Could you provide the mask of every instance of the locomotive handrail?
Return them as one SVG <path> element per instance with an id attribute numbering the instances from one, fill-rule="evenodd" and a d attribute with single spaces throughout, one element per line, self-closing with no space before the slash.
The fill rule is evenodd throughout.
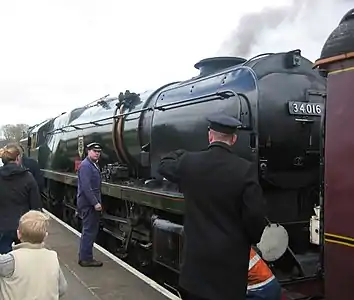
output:
<path id="1" fill-rule="evenodd" d="M 201 96 L 189 98 L 181 101 L 166 104 L 152 107 L 149 107 L 120 114 L 115 115 L 111 117 L 108 117 L 93 121 L 76 124 L 72 124 L 61 127 L 48 132 L 47 135 L 55 133 L 59 131 L 64 132 L 66 128 L 73 128 L 77 130 L 81 130 L 91 128 L 91 127 L 82 128 L 82 126 L 89 125 L 100 126 L 109 125 L 107 124 L 99 124 L 99 122 L 107 121 L 113 119 L 122 117 L 133 114 L 147 111 L 151 111 L 155 109 L 164 111 L 170 109 L 192 105 L 194 104 L 206 102 L 214 100 L 218 98 L 225 99 L 229 98 L 235 95 L 241 96 L 245 99 L 251 114 L 251 110 L 250 104 L 248 98 L 244 95 L 240 93 L 235 93 L 230 90 L 222 91 Z M 200 99 L 202 101 L 195 102 L 191 102 L 191 101 Z M 189 102 L 191 103 L 185 103 Z"/>
<path id="2" fill-rule="evenodd" d="M 247 105 L 249 113 L 249 120 L 250 128 L 248 129 L 252 130 L 254 128 L 253 124 L 254 126 L 252 119 L 253 121 L 253 116 L 252 111 L 251 104 L 247 96 L 242 93 L 237 93 L 238 96 L 244 99 Z M 248 128 L 247 127 L 247 126 L 245 127 L 241 127 L 244 129 Z"/>
<path id="3" fill-rule="evenodd" d="M 166 111 L 172 109 L 181 108 L 179 107 L 184 107 L 201 103 L 204 103 L 215 100 L 220 99 L 220 98 L 223 99 L 222 97 L 218 96 L 215 96 L 205 99 L 204 98 L 199 100 L 200 101 L 192 101 L 194 102 L 189 101 L 188 103 L 185 102 L 178 105 L 178 104 L 166 108 L 164 107 L 156 107 L 157 110 Z"/>
<path id="4" fill-rule="evenodd" d="M 99 124 L 99 122 L 107 121 L 113 119 L 122 117 L 133 114 L 147 111 L 151 111 L 155 109 L 163 111 L 167 110 L 191 105 L 211 101 L 219 98 L 224 99 L 230 98 L 235 95 L 242 97 L 246 100 L 250 115 L 251 115 L 251 107 L 248 98 L 244 94 L 240 93 L 235 93 L 230 90 L 226 90 L 218 92 L 190 98 L 176 102 L 150 107 L 145 108 L 131 111 L 109 117 L 104 118 L 93 121 L 76 124 L 72 124 L 61 127 L 48 132 L 47 135 L 55 133 L 58 131 L 65 132 L 65 128 L 73 128 L 77 130 L 81 130 L 86 129 L 91 127 L 82 128 L 82 126 L 89 125 L 100 126 L 109 125 L 107 124 Z M 199 101 L 192 101 L 194 100 L 201 100 Z"/>
<path id="5" fill-rule="evenodd" d="M 263 54 L 259 54 L 255 56 L 250 58 L 250 59 L 247 60 L 243 63 L 240 65 L 244 66 L 248 63 L 252 61 L 257 58 L 268 55 L 269 57 L 269 55 L 273 55 L 276 53 L 261 53 Z"/>
<path id="6" fill-rule="evenodd" d="M 107 125 L 109 124 L 99 124 L 98 121 L 101 121 L 99 120 L 97 121 L 93 121 L 89 122 L 90 123 L 86 125 L 102 126 Z M 83 129 L 79 127 L 81 125 L 79 124 L 77 125 L 67 125 L 67 127 L 72 127 L 77 130 Z M 85 124 L 80 124 L 83 125 Z M 65 128 L 64 126 L 63 128 Z"/>
<path id="7" fill-rule="evenodd" d="M 235 95 L 232 91 L 228 90 L 223 91 L 219 92 L 204 95 L 202 96 L 198 96 L 190 98 L 185 99 L 177 102 L 173 102 L 161 105 L 155 106 L 154 109 L 160 110 L 164 111 L 166 107 L 179 105 L 180 104 L 184 104 L 184 103 L 196 100 L 201 100 L 206 98 L 215 97 L 226 99 L 231 97 Z M 182 106 L 177 106 L 180 107 Z"/>
<path id="8" fill-rule="evenodd" d="M 65 128 L 69 128 L 71 127 L 76 129 L 79 130 L 90 128 L 91 127 L 82 128 L 82 126 L 88 125 L 101 126 L 108 125 L 106 124 L 99 124 L 98 122 L 108 121 L 109 120 L 122 117 L 133 114 L 148 111 L 150 111 L 154 109 L 163 110 L 162 108 L 167 106 L 176 105 L 176 104 L 191 101 L 194 99 L 206 98 L 207 97 L 216 96 L 224 98 L 231 97 L 231 96 L 235 94 L 231 91 L 221 91 L 223 92 L 219 92 L 205 95 L 201 97 L 195 97 L 180 101 L 179 102 L 169 103 L 162 106 L 149 107 L 120 114 L 115 115 L 111 117 L 108 117 L 93 121 L 67 125 L 60 128 L 57 128 L 47 133 L 48 134 L 52 134 L 58 131 L 64 131 Z M 233 94 L 229 97 L 228 93 L 232 93 Z"/>

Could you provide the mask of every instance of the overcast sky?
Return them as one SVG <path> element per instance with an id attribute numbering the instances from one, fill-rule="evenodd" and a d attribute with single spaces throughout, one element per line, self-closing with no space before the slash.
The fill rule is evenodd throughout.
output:
<path id="1" fill-rule="evenodd" d="M 138 92 L 157 87 L 171 81 L 187 79 L 197 73 L 193 65 L 202 58 L 218 55 L 227 55 L 233 52 L 233 45 L 243 41 L 233 40 L 233 31 L 237 28 L 240 17 L 248 13 L 260 11 L 265 5 L 266 1 L 256 0 L 238 1 L 232 0 L 181 0 L 177 1 L 155 0 L 62 0 L 58 1 L 40 0 L 2 0 L 0 10 L 0 88 L 1 110 L 0 125 L 11 123 L 22 123 L 33 124 L 73 108 L 90 102 L 108 93 L 115 95 L 128 89 Z M 324 41 L 343 15 L 352 5 L 354 1 L 344 0 L 334 6 L 335 0 L 321 0 L 319 5 L 315 5 L 316 0 L 309 0 L 311 4 L 290 22 L 285 21 L 275 29 L 264 28 L 257 41 L 251 48 L 251 53 L 285 51 L 300 48 L 305 56 L 312 60 L 318 58 Z M 291 0 L 272 0 L 271 7 L 289 4 Z M 300 9 L 300 0 L 291 9 Z"/>

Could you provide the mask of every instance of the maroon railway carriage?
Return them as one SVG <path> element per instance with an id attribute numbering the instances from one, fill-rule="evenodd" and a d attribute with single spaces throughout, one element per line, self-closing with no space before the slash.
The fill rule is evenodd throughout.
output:
<path id="1" fill-rule="evenodd" d="M 323 152 L 323 182 L 320 206 L 316 208 L 316 216 L 312 217 L 310 229 L 310 239 L 322 249 L 322 257 L 317 280 L 298 282 L 285 287 L 284 299 L 297 299 L 354 300 L 354 294 L 354 162 L 354 9 L 350 9 L 343 17 L 338 26 L 329 36 L 323 47 L 320 58 L 316 62 L 313 68 L 318 68 L 323 76 L 327 78 L 326 110 L 323 116 L 322 144 Z"/>
<path id="2" fill-rule="evenodd" d="M 325 169 L 324 202 L 322 206 L 324 213 L 324 248 L 325 300 L 354 300 L 354 287 L 353 283 L 354 275 L 354 196 L 354 13 L 352 8 L 342 19 L 337 27 L 329 36 L 323 47 L 320 59 L 316 60 L 315 67 L 319 68 L 327 78 L 327 92 L 325 126 Z"/>

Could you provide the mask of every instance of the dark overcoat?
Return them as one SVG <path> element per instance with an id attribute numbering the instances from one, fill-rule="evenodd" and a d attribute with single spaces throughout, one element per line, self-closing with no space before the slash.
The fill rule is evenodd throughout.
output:
<path id="1" fill-rule="evenodd" d="M 179 150 L 170 153 L 161 160 L 159 167 L 159 173 L 167 179 L 178 184 L 184 195 L 186 208 L 184 222 L 185 246 L 183 250 L 183 261 L 179 280 L 180 286 L 188 292 L 203 298 L 213 300 L 244 300 L 246 293 L 249 258 L 251 245 L 259 242 L 266 223 L 265 218 L 265 203 L 258 180 L 256 167 L 252 164 L 233 153 L 227 144 L 217 142 L 210 145 L 207 150 L 198 152 L 187 152 Z"/>
<path id="2" fill-rule="evenodd" d="M 37 183 L 39 190 L 40 194 L 43 191 L 44 187 L 44 178 L 41 170 L 37 161 L 32 158 L 25 156 L 23 156 L 22 159 L 22 163 L 25 168 L 29 169 L 30 173 L 31 172 Z"/>

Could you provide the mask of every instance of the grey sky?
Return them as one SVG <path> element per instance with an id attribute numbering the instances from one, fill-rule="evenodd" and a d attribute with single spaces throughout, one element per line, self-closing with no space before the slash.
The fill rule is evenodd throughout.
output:
<path id="1" fill-rule="evenodd" d="M 117 0 L 63 0 L 59 1 L 39 0 L 14 0 L 1 2 L 0 17 L 1 32 L 0 81 L 1 114 L 0 125 L 8 123 L 24 123 L 33 124 L 73 108 L 90 102 L 108 93 L 117 94 L 128 89 L 138 92 L 157 87 L 170 81 L 186 79 L 198 73 L 192 66 L 199 60 L 209 56 L 234 54 L 237 47 L 237 37 L 234 32 L 240 18 L 247 13 L 258 12 L 266 5 L 266 1 L 256 0 L 241 1 L 229 0 L 182 0 L 178 1 L 140 0 L 121 1 Z M 319 56 L 323 42 L 338 23 L 343 14 L 350 8 L 354 1 L 308 0 L 305 9 L 300 9 L 302 0 L 298 0 L 288 11 L 299 9 L 299 13 L 291 20 L 284 19 L 276 28 L 269 28 L 262 23 L 258 27 L 253 23 L 252 30 L 260 33 L 249 48 L 250 55 L 262 52 L 288 51 L 297 48 L 302 49 L 304 55 L 313 60 Z M 272 0 L 272 7 L 293 3 L 289 0 Z"/>

